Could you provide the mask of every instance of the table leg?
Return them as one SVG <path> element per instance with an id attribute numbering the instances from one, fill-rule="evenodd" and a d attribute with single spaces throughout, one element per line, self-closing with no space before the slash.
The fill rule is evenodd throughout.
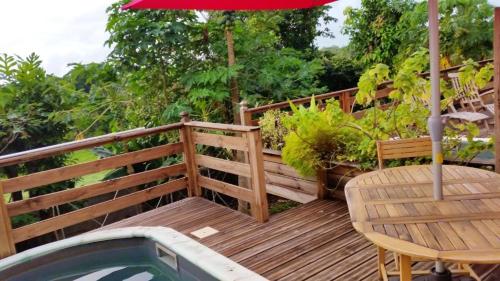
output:
<path id="1" fill-rule="evenodd" d="M 412 280 L 411 263 L 411 258 L 408 256 L 404 255 L 400 255 L 399 258 L 400 277 L 400 281 L 410 281 Z"/>
<path id="2" fill-rule="evenodd" d="M 384 269 L 383 271 L 385 264 L 385 254 L 386 250 L 385 249 L 381 247 L 377 247 L 378 261 L 378 268 L 379 280 L 385 280 L 384 277 Z"/>

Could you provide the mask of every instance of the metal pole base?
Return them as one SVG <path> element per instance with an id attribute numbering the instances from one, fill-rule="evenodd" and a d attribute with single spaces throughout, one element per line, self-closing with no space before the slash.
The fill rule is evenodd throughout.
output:
<path id="1" fill-rule="evenodd" d="M 412 279 L 415 281 L 467 281 L 473 281 L 475 280 L 467 276 L 462 276 L 453 278 L 451 273 L 447 268 L 445 272 L 440 273 L 435 271 L 435 267 L 431 269 L 431 273 L 430 275 L 420 276 Z"/>
<path id="2" fill-rule="evenodd" d="M 474 281 L 476 280 L 472 278 L 467 276 L 457 276 L 453 278 L 451 272 L 448 270 L 442 273 L 435 272 L 435 268 L 432 268 L 431 271 L 432 273 L 428 275 L 422 275 L 411 279 L 414 281 Z M 391 281 L 395 281 L 399 280 L 399 277 L 392 277 L 388 279 Z"/>
<path id="3" fill-rule="evenodd" d="M 435 267 L 431 269 L 431 273 L 430 275 L 420 276 L 412 280 L 419 281 L 452 281 L 452 275 L 451 273 L 447 268 L 444 272 L 440 273 L 435 271 Z"/>

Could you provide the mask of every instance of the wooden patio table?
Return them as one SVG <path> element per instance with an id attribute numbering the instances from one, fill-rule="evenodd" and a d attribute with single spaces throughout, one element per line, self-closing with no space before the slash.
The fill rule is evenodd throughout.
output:
<path id="1" fill-rule="evenodd" d="M 461 265 L 476 264 L 500 264 L 500 174 L 469 167 L 447 165 L 443 165 L 443 186 L 444 200 L 436 202 L 433 198 L 433 191 L 431 165 L 420 165 L 384 169 L 367 173 L 354 178 L 346 186 L 345 191 L 351 219 L 354 228 L 379 247 L 379 263 L 380 277 L 385 279 L 387 275 L 383 258 L 387 249 L 400 254 L 399 265 L 400 280 L 411 280 L 411 259 L 438 260 L 452 262 Z"/>

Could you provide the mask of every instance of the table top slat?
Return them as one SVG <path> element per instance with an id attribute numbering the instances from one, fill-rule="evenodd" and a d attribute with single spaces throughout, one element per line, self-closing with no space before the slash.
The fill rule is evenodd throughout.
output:
<path id="1" fill-rule="evenodd" d="M 432 170 L 430 165 L 419 165 L 392 168 L 375 171 L 358 176 L 347 183 L 345 190 L 352 222 L 356 230 L 374 243 L 391 251 L 422 258 L 468 263 L 500 263 L 500 175 L 489 171 L 469 167 L 448 165 L 443 165 L 443 187 L 444 201 L 433 200 Z"/>

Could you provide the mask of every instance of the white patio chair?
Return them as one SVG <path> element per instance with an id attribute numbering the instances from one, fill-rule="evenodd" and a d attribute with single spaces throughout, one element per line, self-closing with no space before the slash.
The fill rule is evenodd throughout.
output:
<path id="1" fill-rule="evenodd" d="M 449 113 L 441 115 L 444 122 L 450 119 L 457 120 L 463 122 L 483 123 L 487 130 L 489 130 L 489 126 L 488 121 L 491 117 L 485 114 L 477 112 L 473 112 L 463 111 L 461 112 L 456 109 L 452 101 L 448 106 Z M 413 96 L 413 100 L 418 103 L 430 109 L 430 104 L 428 100 L 419 97 Z"/>
<path id="2" fill-rule="evenodd" d="M 473 112 L 478 112 L 478 110 L 485 110 L 490 113 L 495 115 L 494 104 L 490 103 L 485 103 L 482 97 L 493 93 L 493 89 L 480 94 L 478 86 L 472 81 L 467 83 L 462 83 L 459 78 L 459 73 L 449 73 L 448 76 L 450 78 L 453 88 L 457 94 L 457 98 L 464 109 L 471 108 Z"/>

